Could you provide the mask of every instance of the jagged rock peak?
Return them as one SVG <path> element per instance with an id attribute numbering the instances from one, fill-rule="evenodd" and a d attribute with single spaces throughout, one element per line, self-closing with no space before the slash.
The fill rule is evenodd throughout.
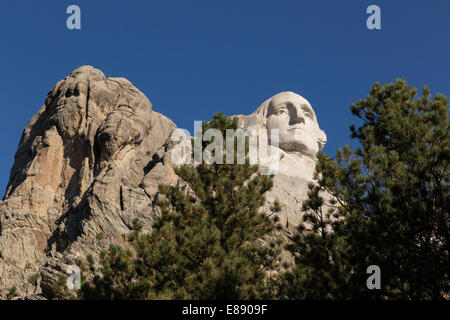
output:
<path id="1" fill-rule="evenodd" d="M 91 66 L 82 66 L 73 71 L 64 79 L 58 82 L 48 94 L 44 105 L 38 110 L 24 130 L 15 157 L 4 199 L 0 203 L 0 294 L 15 284 L 24 294 L 29 274 L 39 273 L 42 279 L 40 287 L 45 293 L 55 275 L 63 269 L 60 264 L 72 262 L 77 257 L 85 256 L 86 252 L 99 252 L 103 242 L 96 240 L 100 233 L 104 239 L 104 246 L 128 233 L 133 219 L 137 216 L 149 227 L 156 213 L 154 206 L 158 182 L 175 183 L 176 179 L 172 168 L 165 160 L 166 142 L 175 125 L 170 119 L 152 110 L 152 104 L 145 95 L 124 78 L 108 78 L 99 70 Z"/>

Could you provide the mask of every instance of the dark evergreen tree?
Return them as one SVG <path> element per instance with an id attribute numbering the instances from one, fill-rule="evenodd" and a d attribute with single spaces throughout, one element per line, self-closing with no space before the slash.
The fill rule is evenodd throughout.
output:
<path id="1" fill-rule="evenodd" d="M 92 257 L 88 260 L 91 271 L 83 274 L 83 285 L 78 295 L 83 299 L 258 299 L 271 297 L 272 284 L 268 271 L 275 269 L 279 260 L 280 242 L 275 220 L 260 210 L 265 200 L 263 194 L 272 187 L 272 178 L 260 174 L 257 166 L 246 164 L 227 164 L 224 157 L 224 164 L 201 164 L 197 166 L 183 166 L 176 168 L 176 172 L 189 186 L 192 192 L 183 191 L 178 187 L 160 185 L 159 191 L 166 199 L 159 202 L 162 213 L 155 221 L 151 233 L 143 234 L 138 221 L 134 221 L 134 230 L 130 236 L 130 250 L 112 244 L 108 252 L 103 252 L 100 257 L 101 268 L 96 271 Z M 203 124 L 203 132 L 210 128 L 216 128 L 225 136 L 225 129 L 237 129 L 237 119 L 232 120 L 218 112 L 211 121 Z M 272 208 L 273 213 L 279 210 L 279 205 Z M 245 149 L 248 155 L 248 139 Z M 206 142 L 202 142 L 203 150 L 206 146 Z"/>
<path id="2" fill-rule="evenodd" d="M 393 84 L 382 86 L 378 83 L 373 86 L 369 96 L 351 106 L 351 110 L 362 122 L 358 128 L 351 126 L 351 137 L 358 140 L 361 147 L 353 150 L 348 146 L 337 151 L 335 160 L 323 154 L 319 154 L 316 170 L 317 185 L 310 185 L 309 198 L 303 205 L 305 212 L 304 223 L 299 229 L 294 241 L 288 248 L 296 257 L 293 269 L 283 274 L 279 293 L 282 298 L 299 299 L 438 299 L 449 298 L 449 237 L 449 172 L 448 99 L 439 93 L 430 99 L 430 90 L 425 86 L 422 98 L 416 98 L 417 89 L 411 87 L 403 80 L 398 80 Z M 366 272 L 369 265 L 378 265 L 381 270 L 381 289 L 369 290 L 365 284 L 369 276 Z M 321 192 L 327 192 L 334 197 L 331 210 L 325 211 Z"/>

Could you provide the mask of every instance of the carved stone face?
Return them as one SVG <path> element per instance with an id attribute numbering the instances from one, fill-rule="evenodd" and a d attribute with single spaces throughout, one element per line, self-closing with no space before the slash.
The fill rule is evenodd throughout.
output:
<path id="1" fill-rule="evenodd" d="M 279 147 L 288 152 L 296 151 L 308 156 L 313 157 L 322 148 L 325 143 L 326 139 L 325 133 L 319 127 L 315 113 L 308 101 L 299 95 L 292 92 L 283 92 L 272 97 L 270 100 L 267 111 L 266 127 L 269 132 L 269 138 L 271 129 L 279 129 Z"/>

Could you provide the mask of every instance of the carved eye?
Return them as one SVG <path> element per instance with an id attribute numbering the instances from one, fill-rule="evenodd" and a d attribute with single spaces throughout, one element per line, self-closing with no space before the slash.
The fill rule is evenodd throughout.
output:
<path id="1" fill-rule="evenodd" d="M 304 115 L 312 119 L 312 115 L 308 108 L 304 107 L 302 107 L 302 108 Z"/>
<path id="2" fill-rule="evenodd" d="M 286 110 L 282 109 L 278 111 L 277 112 L 276 114 L 278 115 L 285 114 L 287 113 Z"/>

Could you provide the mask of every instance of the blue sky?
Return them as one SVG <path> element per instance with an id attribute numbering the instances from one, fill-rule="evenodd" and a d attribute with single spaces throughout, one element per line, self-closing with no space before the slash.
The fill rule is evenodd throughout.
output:
<path id="1" fill-rule="evenodd" d="M 98 0 L 44 1 L 0 0 L 1 63 L 0 94 L 2 113 L 0 120 L 1 157 L 0 162 L 0 192 L 5 190 L 17 146 L 23 129 L 42 104 L 48 91 L 75 68 L 88 64 L 101 69 L 107 76 L 126 77 L 152 101 L 155 110 L 168 116 L 179 126 L 193 132 L 193 120 L 209 120 L 217 110 L 228 114 L 249 114 L 267 98 L 281 91 L 292 90 L 306 97 L 316 111 L 321 128 L 327 133 L 328 141 L 325 152 L 333 156 L 337 147 L 351 143 L 348 126 L 355 121 L 349 110 L 349 104 L 365 96 L 375 81 L 390 82 L 401 76 L 416 88 L 428 84 L 434 93 L 450 94 L 450 0 L 403 0 L 375 1 L 355 0 L 265 1 L 223 0 L 193 1 L 132 0 L 124 1 Z M 76 3 L 81 9 L 81 30 L 67 30 L 66 25 L 66 7 Z M 366 25 L 366 9 L 371 3 L 381 7 L 381 30 L 367 30 Z"/>

